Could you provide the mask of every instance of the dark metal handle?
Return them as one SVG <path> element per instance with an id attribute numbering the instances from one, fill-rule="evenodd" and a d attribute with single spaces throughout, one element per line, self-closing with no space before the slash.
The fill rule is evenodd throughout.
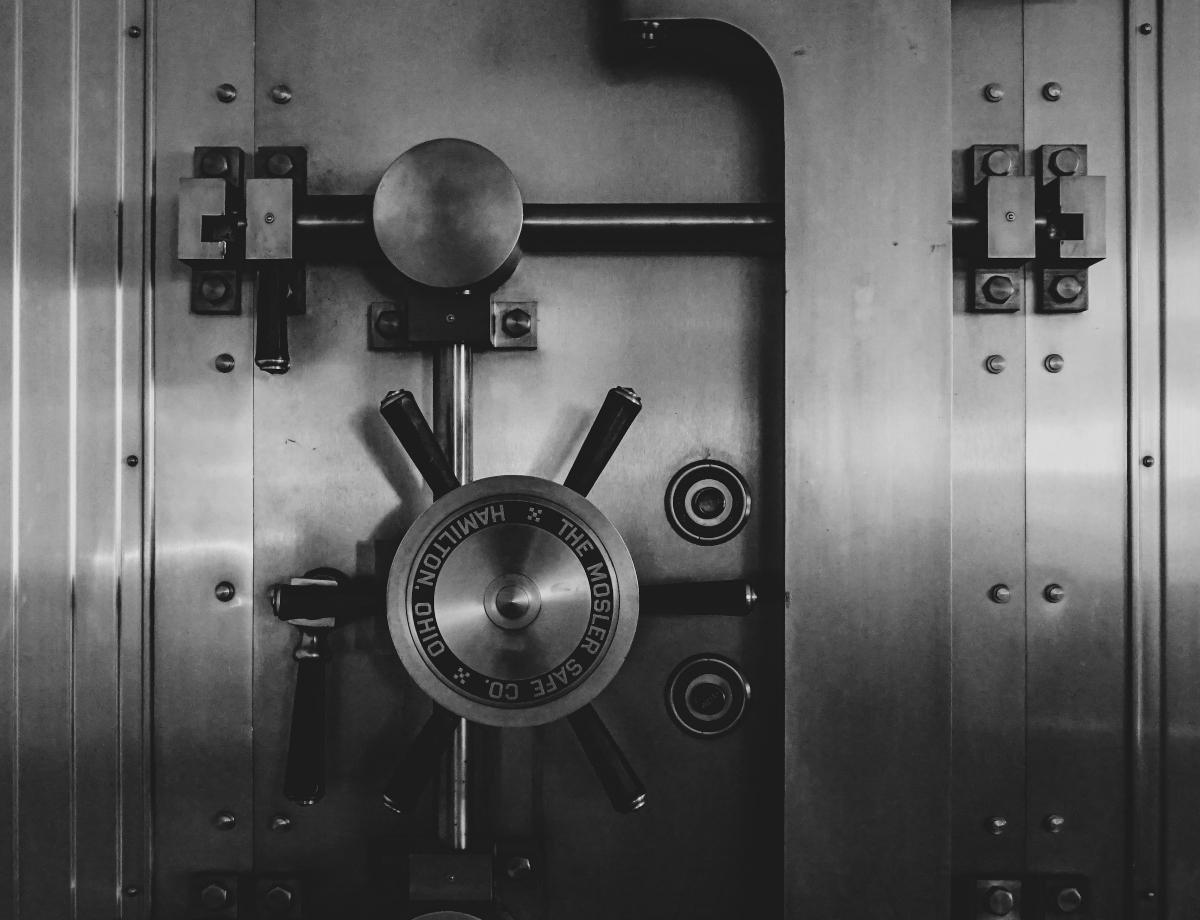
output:
<path id="1" fill-rule="evenodd" d="M 259 268 L 256 301 L 256 337 L 255 364 L 263 371 L 273 374 L 286 374 L 290 367 L 290 357 L 288 344 L 287 317 L 290 307 L 289 299 L 291 290 L 287 280 L 286 263 L 265 263 Z"/>
<path id="2" fill-rule="evenodd" d="M 385 806 L 398 813 L 407 815 L 412 813 L 421 795 L 438 770 L 444 753 L 452 740 L 460 718 L 443 708 L 435 705 L 433 712 L 411 745 L 386 786 L 383 797 Z"/>
<path id="3" fill-rule="evenodd" d="M 594 708 L 589 703 L 567 717 L 583 749 L 616 811 L 623 813 L 633 812 L 643 807 L 646 799 L 646 789 Z"/>
<path id="4" fill-rule="evenodd" d="M 609 391 L 601 408 L 564 482 L 565 486 L 583 496 L 589 493 L 641 409 L 643 404 L 635 391 L 626 387 L 615 387 Z"/>
<path id="5" fill-rule="evenodd" d="M 314 625 L 310 621 L 329 620 L 333 626 L 364 617 L 382 613 L 384 608 L 384 596 L 382 592 L 363 589 L 317 585 L 276 584 L 270 587 L 269 596 L 274 614 L 280 620 L 302 626 L 307 624 Z"/>
<path id="6" fill-rule="evenodd" d="M 662 615 L 681 614 L 711 616 L 746 616 L 751 612 L 758 600 L 758 595 L 751 584 L 744 580 L 680 583 L 641 586 L 639 608 L 642 615 Z"/>
<path id="7" fill-rule="evenodd" d="M 450 463 L 411 392 L 403 390 L 389 392 L 380 404 L 380 412 L 430 487 L 436 499 L 459 487 L 460 483 Z"/>
<path id="8" fill-rule="evenodd" d="M 303 631 L 301 644 L 296 653 L 298 664 L 284 787 L 284 794 L 287 799 L 303 806 L 314 804 L 323 797 L 325 789 L 326 683 L 327 654 L 324 647 L 326 631 Z"/>

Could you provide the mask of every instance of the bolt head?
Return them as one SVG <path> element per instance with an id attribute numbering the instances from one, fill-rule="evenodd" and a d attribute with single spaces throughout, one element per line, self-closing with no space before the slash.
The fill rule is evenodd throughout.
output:
<path id="1" fill-rule="evenodd" d="M 1046 370 L 1051 373 L 1058 373 L 1062 371 L 1065 366 L 1065 359 L 1060 354 L 1051 354 L 1044 359 L 1043 364 Z"/>
<path id="2" fill-rule="evenodd" d="M 142 34 L 142 30 L 139 26 L 133 25 L 135 26 L 130 26 L 127 30 L 127 35 L 132 38 L 139 38 Z"/>
<path id="3" fill-rule="evenodd" d="M 986 280 L 982 287 L 983 294 L 990 303 L 1003 304 L 1010 300 L 1015 293 L 1015 285 L 1011 278 L 1005 275 L 993 275 Z"/>
<path id="4" fill-rule="evenodd" d="M 444 319 L 447 324 L 452 324 L 456 322 L 456 315 L 452 313 L 449 313 L 445 315 Z"/>
<path id="5" fill-rule="evenodd" d="M 130 898 L 139 897 L 141 894 L 141 888 L 135 884 L 127 884 L 122 890 L 123 895 Z"/>
<path id="6" fill-rule="evenodd" d="M 1061 100 L 1063 93 L 1063 88 L 1059 82 L 1052 81 L 1046 83 L 1042 89 L 1042 95 L 1048 101 L 1055 102 Z"/>
<path id="7" fill-rule="evenodd" d="M 1152 455 L 1147 455 L 1142 458 L 1141 462 L 1144 467 L 1149 468 L 1154 466 L 1156 461 Z"/>
<path id="8" fill-rule="evenodd" d="M 522 308 L 516 308 L 505 313 L 502 320 L 502 329 L 509 336 L 513 338 L 520 338 L 529 333 L 532 326 L 532 316 Z"/>
<path id="9" fill-rule="evenodd" d="M 986 893 L 987 908 L 989 913 L 998 917 L 1006 916 L 1012 912 L 1015 906 L 1015 899 L 1013 893 L 1008 889 L 1001 886 L 992 886 Z"/>
<path id="10" fill-rule="evenodd" d="M 278 152 L 271 155 L 268 159 L 266 164 L 268 172 L 272 175 L 278 177 L 286 177 L 294 169 L 294 162 L 288 154 L 282 152 Z"/>
<path id="11" fill-rule="evenodd" d="M 505 871 L 508 876 L 513 879 L 517 879 L 525 876 L 532 872 L 533 867 L 530 858 L 523 856 L 513 856 L 508 859 L 505 867 Z"/>
<path id="12" fill-rule="evenodd" d="M 985 360 L 984 365 L 987 371 L 992 374 L 1000 374 L 1006 369 L 1007 363 L 1003 355 L 990 355 Z"/>
<path id="13" fill-rule="evenodd" d="M 1077 299 L 1083 291 L 1083 286 L 1077 277 L 1070 275 L 1065 275 L 1055 279 L 1051 285 L 1051 293 L 1055 300 L 1062 303 L 1069 303 Z"/>
<path id="14" fill-rule="evenodd" d="M 217 600 L 223 603 L 231 601 L 236 594 L 235 587 L 230 581 L 221 581 L 214 587 L 214 594 Z"/>
<path id="15" fill-rule="evenodd" d="M 233 371 L 235 367 L 235 360 L 231 354 L 223 353 L 214 358 L 214 365 L 217 370 L 222 373 L 229 373 Z"/>
<path id="16" fill-rule="evenodd" d="M 213 823 L 216 828 L 220 830 L 231 830 L 237 825 L 237 818 L 232 812 L 226 811 L 222 811 L 213 816 Z"/>
<path id="17" fill-rule="evenodd" d="M 1147 21 L 1138 25 L 1138 32 L 1143 35 L 1148 35 L 1153 33 L 1153 25 Z"/>
<path id="18" fill-rule="evenodd" d="M 397 310 L 385 310 L 376 315 L 375 326 L 376 332 L 382 337 L 388 339 L 398 339 L 402 332 L 401 316 Z"/>
<path id="19" fill-rule="evenodd" d="M 1055 814 L 1051 814 L 1046 816 L 1043 822 L 1044 829 L 1049 832 L 1054 834 L 1061 833 L 1065 826 L 1067 820 L 1061 815 Z"/>
<path id="20" fill-rule="evenodd" d="M 986 824 L 989 833 L 995 836 L 999 836 L 1005 833 L 1008 825 L 1007 819 L 1002 816 L 992 816 L 987 819 Z"/>
<path id="21" fill-rule="evenodd" d="M 1015 165 L 1011 154 L 1008 150 L 998 148 L 990 151 L 984 156 L 981 165 L 984 172 L 991 176 L 1008 176 L 1013 170 Z"/>
<path id="22" fill-rule="evenodd" d="M 1006 604 L 1010 602 L 1012 597 L 1012 590 L 1008 585 L 1002 583 L 992 586 L 988 593 L 990 598 L 994 603 L 1001 604 Z"/>
<path id="23" fill-rule="evenodd" d="M 287 815 L 277 814 L 271 818 L 270 825 L 271 830 L 277 832 L 285 832 L 291 829 L 292 821 Z"/>
<path id="24" fill-rule="evenodd" d="M 270 89 L 270 96 L 273 102 L 281 105 L 289 103 L 293 97 L 293 91 L 285 84 L 277 84 Z"/>
<path id="25" fill-rule="evenodd" d="M 202 298 L 209 303 L 216 304 L 226 300 L 230 292 L 230 287 L 226 280 L 218 276 L 212 275 L 207 275 L 202 280 L 199 286 L 199 291 Z"/>
<path id="26" fill-rule="evenodd" d="M 230 162 L 224 153 L 218 150 L 210 150 L 201 157 L 200 169 L 205 177 L 221 177 L 227 175 L 230 170 Z"/>
<path id="27" fill-rule="evenodd" d="M 1083 903 L 1082 893 L 1076 888 L 1072 887 L 1061 889 L 1057 894 L 1055 900 L 1056 905 L 1061 913 L 1067 914 L 1072 913 L 1079 909 Z"/>
<path id="28" fill-rule="evenodd" d="M 983 96 L 988 102 L 997 103 L 1001 101 L 1005 95 L 1005 91 L 1001 83 L 993 82 L 986 85 L 983 89 Z"/>
<path id="29" fill-rule="evenodd" d="M 199 893 L 199 901 L 202 908 L 209 911 L 219 911 L 229 904 L 229 891 L 221 884 L 214 882 L 205 886 Z"/>
<path id="30" fill-rule="evenodd" d="M 228 104 L 236 100 L 238 92 L 234 85 L 227 83 L 222 83 L 215 90 L 216 97 L 220 102 Z"/>
<path id="31" fill-rule="evenodd" d="M 1049 160 L 1050 169 L 1058 176 L 1070 176 L 1075 175 L 1082 165 L 1082 160 L 1077 150 L 1068 147 L 1054 151 Z"/>
<path id="32" fill-rule="evenodd" d="M 140 461 L 137 455 L 130 454 L 125 459 L 126 465 L 130 467 L 137 467 Z"/>
<path id="33" fill-rule="evenodd" d="M 1064 587 L 1058 584 L 1050 584 L 1045 587 L 1043 594 L 1046 600 L 1051 603 L 1061 603 L 1065 598 L 1065 591 Z M 1060 823 L 1064 820 L 1059 816 L 1051 816 L 1047 820 L 1049 823 L 1051 819 L 1057 819 Z"/>
<path id="34" fill-rule="evenodd" d="M 288 888 L 282 885 L 274 885 L 263 894 L 263 903 L 271 913 L 280 914 L 286 913 L 290 908 L 295 898 L 294 893 Z"/>

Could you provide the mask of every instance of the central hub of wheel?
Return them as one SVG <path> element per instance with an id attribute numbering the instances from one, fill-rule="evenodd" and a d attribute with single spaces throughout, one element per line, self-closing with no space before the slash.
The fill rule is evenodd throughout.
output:
<path id="1" fill-rule="evenodd" d="M 419 686 L 444 707 L 468 719 L 494 725 L 536 725 L 568 715 L 594 698 L 617 672 L 632 642 L 638 615 L 638 588 L 631 557 L 615 529 L 593 505 L 573 491 L 548 480 L 512 476 L 481 480 L 451 492 L 433 504 L 410 529 L 397 553 L 388 582 L 389 625 L 399 656 Z"/>

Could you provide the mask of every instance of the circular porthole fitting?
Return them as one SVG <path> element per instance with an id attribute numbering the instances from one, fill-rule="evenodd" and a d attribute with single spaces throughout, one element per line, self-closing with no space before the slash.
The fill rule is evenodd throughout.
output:
<path id="1" fill-rule="evenodd" d="M 750 696 L 750 685 L 736 665 L 721 656 L 705 654 L 688 658 L 675 669 L 667 682 L 666 697 L 668 709 L 674 721 L 687 732 L 698 736 L 713 737 L 728 733 L 738 725 L 744 715 Z"/>
<path id="2" fill-rule="evenodd" d="M 665 508 L 668 519 L 674 530 L 687 541 L 702 545 L 714 545 L 728 541 L 742 530 L 750 514 L 751 502 L 749 487 L 745 479 L 734 467 L 720 461 L 702 460 L 687 464 L 673 476 L 666 490 Z"/>

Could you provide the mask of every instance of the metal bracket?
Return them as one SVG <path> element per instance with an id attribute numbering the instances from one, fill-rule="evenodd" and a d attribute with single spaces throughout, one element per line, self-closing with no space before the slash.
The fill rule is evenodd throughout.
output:
<path id="1" fill-rule="evenodd" d="M 374 351 L 397 351 L 421 349 L 432 345 L 460 343 L 483 349 L 510 350 L 533 350 L 537 348 L 537 325 L 538 305 L 537 301 L 489 301 L 486 313 L 480 312 L 477 304 L 466 304 L 460 299 L 448 302 L 443 296 L 428 301 L 384 302 L 370 303 L 368 310 L 368 349 Z"/>
<path id="2" fill-rule="evenodd" d="M 193 178 L 181 178 L 178 232 L 178 258 L 193 267 L 190 308 L 193 313 L 205 315 L 236 315 L 241 313 L 241 281 L 240 266 L 244 244 L 244 152 L 237 147 L 196 147 L 193 153 Z"/>

